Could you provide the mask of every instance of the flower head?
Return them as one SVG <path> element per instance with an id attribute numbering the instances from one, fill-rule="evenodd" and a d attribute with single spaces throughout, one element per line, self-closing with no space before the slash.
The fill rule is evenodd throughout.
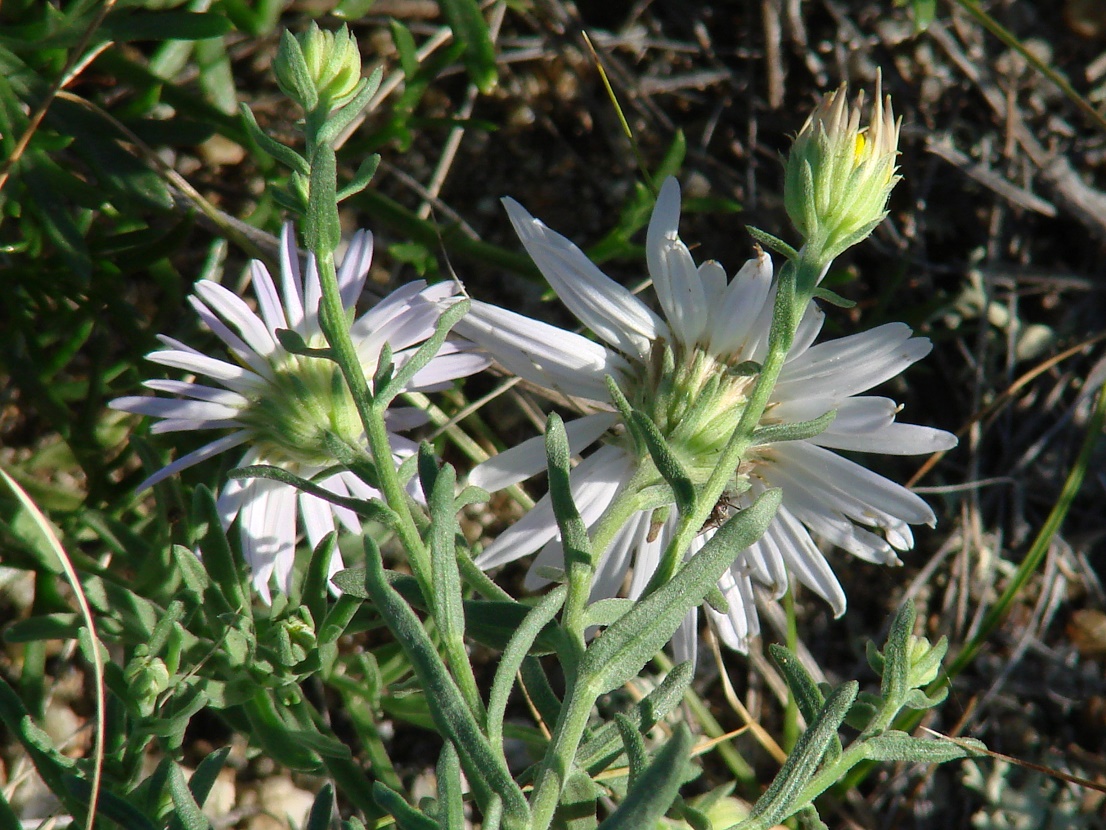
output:
<path id="1" fill-rule="evenodd" d="M 678 234 L 680 195 L 675 179 L 663 184 L 648 230 L 646 260 L 664 318 L 593 265 L 578 248 L 507 199 L 506 208 L 523 244 L 561 299 L 605 344 L 477 301 L 457 329 L 483 347 L 507 369 L 531 381 L 578 399 L 591 413 L 566 425 L 570 446 L 577 453 L 599 440 L 600 446 L 573 469 L 570 485 L 584 521 L 592 526 L 626 488 L 641 485 L 640 473 L 649 463 L 612 407 L 605 381 L 609 375 L 632 405 L 651 419 L 697 486 L 710 475 L 746 404 L 746 395 L 768 347 L 775 289 L 770 259 L 761 251 L 730 279 L 716 261 L 696 265 Z M 904 488 L 837 454 L 834 450 L 916 455 L 953 447 L 956 439 L 945 431 L 895 422 L 898 406 L 887 398 L 857 394 L 889 379 L 928 353 L 931 344 L 900 323 L 814 345 L 824 314 L 811 303 L 799 327 L 761 424 L 765 438 L 744 457 L 716 511 L 719 522 L 768 487 L 782 487 L 783 504 L 765 536 L 739 556 L 719 585 L 730 606 L 727 615 L 708 610 L 726 644 L 742 651 L 758 629 L 753 586 L 777 598 L 787 587 L 789 573 L 824 597 L 838 615 L 846 609 L 843 591 L 813 538 L 820 537 L 867 561 L 897 564 L 896 552 L 912 548 L 911 524 L 933 524 L 936 517 L 924 501 Z M 663 506 L 636 512 L 601 554 L 592 599 L 618 593 L 633 561 L 628 594 L 634 598 L 642 593 L 676 527 L 675 509 Z M 489 568 L 539 550 L 528 581 L 540 585 L 540 567 L 564 562 L 556 524 L 548 496 L 484 550 L 477 563 Z M 524 480 L 545 467 L 541 439 L 533 439 L 476 467 L 470 481 L 490 490 Z M 690 656 L 695 626 L 691 617 L 677 634 L 676 653 Z M 836 419 L 817 434 L 789 429 L 835 411 Z M 709 539 L 718 523 L 707 522 L 688 555 Z"/>
<path id="2" fill-rule="evenodd" d="M 314 260 L 309 256 L 302 276 L 291 224 L 282 231 L 280 292 L 263 263 L 251 262 L 250 275 L 260 317 L 244 300 L 218 283 L 200 279 L 189 301 L 202 322 L 224 343 L 231 360 L 211 357 L 167 336 L 158 336 L 166 348 L 147 355 L 151 361 L 210 379 L 212 386 L 192 380 L 148 380 L 145 387 L 177 397 L 127 396 L 111 402 L 111 408 L 158 418 L 153 433 L 218 429 L 229 432 L 168 465 L 138 485 L 143 490 L 178 472 L 240 445 L 246 448 L 239 465 L 273 465 L 309 480 L 337 463 L 325 449 L 328 434 L 350 443 L 363 443 L 363 427 L 337 364 L 325 358 L 291 354 L 279 342 L 277 330 L 291 330 L 311 349 L 327 346 L 317 317 L 321 291 Z M 258 592 L 268 601 L 271 577 L 285 592 L 290 585 L 297 534 L 297 501 L 307 539 L 314 548 L 338 522 L 355 533 L 361 529 L 356 514 L 276 480 L 253 478 L 229 481 L 216 502 L 225 529 L 238 517 L 243 551 Z M 453 287 L 417 281 L 401 287 L 351 323 L 351 334 L 366 376 L 373 377 L 384 344 L 389 345 L 398 366 L 433 332 L 443 303 L 451 301 Z M 409 390 L 432 391 L 486 366 L 487 360 L 463 343 L 449 342 L 412 380 Z M 372 234 L 364 230 L 355 235 L 337 272 L 343 306 L 352 311 L 362 291 L 373 253 Z M 415 444 L 397 433 L 426 422 L 421 410 L 400 407 L 386 413 L 393 449 L 398 457 L 415 452 Z M 379 494 L 351 472 L 332 473 L 316 483 L 337 495 L 371 498 Z M 330 564 L 332 573 L 343 567 L 337 553 Z"/>
<path id="3" fill-rule="evenodd" d="M 308 112 L 319 109 L 325 112 L 340 108 L 355 97 L 361 86 L 361 59 L 356 40 L 344 24 L 336 33 L 321 29 L 313 21 L 306 32 L 294 36 L 286 31 L 283 35 L 273 67 L 278 84 L 283 92 Z"/>
<path id="4" fill-rule="evenodd" d="M 900 178 L 896 173 L 896 159 L 900 120 L 894 118 L 890 97 L 881 98 L 881 82 L 879 76 L 867 126 L 860 127 L 865 93 L 859 92 L 853 108 L 847 106 L 847 84 L 826 95 L 796 136 L 785 169 L 785 206 L 789 217 L 808 245 L 814 245 L 827 262 L 866 237 L 886 215 L 886 206 L 891 191 Z"/>

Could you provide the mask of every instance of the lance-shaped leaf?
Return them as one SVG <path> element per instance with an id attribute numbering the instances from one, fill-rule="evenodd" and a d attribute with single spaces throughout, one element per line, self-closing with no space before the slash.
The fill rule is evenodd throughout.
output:
<path id="1" fill-rule="evenodd" d="M 587 528 L 581 517 L 571 493 L 570 482 L 570 463 L 571 453 L 567 436 L 562 419 L 555 413 L 551 413 L 547 421 L 545 443 L 549 476 L 549 491 L 555 517 L 560 531 L 566 562 L 570 568 L 584 565 L 590 572 L 593 568 L 592 548 Z"/>
<path id="2" fill-rule="evenodd" d="M 441 0 L 441 7 L 457 41 L 464 44 L 463 61 L 471 79 L 482 94 L 489 94 L 494 88 L 498 79 L 495 51 L 488 25 L 482 14 L 477 0 Z"/>
<path id="3" fill-rule="evenodd" d="M 768 789 L 756 803 L 749 817 L 758 819 L 758 826 L 770 827 L 779 823 L 807 805 L 796 803 L 818 768 L 858 692 L 858 683 L 850 681 L 836 688 L 830 695 L 817 717 L 800 739 Z"/>
<path id="4" fill-rule="evenodd" d="M 651 729 L 680 703 L 694 676 L 694 667 L 691 661 L 685 661 L 672 668 L 661 683 L 639 702 L 622 714 L 639 732 L 644 733 Z M 597 728 L 578 750 L 576 756 L 576 764 L 594 775 L 607 768 L 621 753 L 620 735 L 614 722 L 607 722 Z"/>
<path id="5" fill-rule="evenodd" d="M 752 445 L 757 446 L 773 443 L 810 439 L 822 434 L 833 423 L 837 414 L 836 410 L 831 410 L 816 418 L 804 422 L 774 424 L 758 428 L 754 433 Z"/>
<path id="6" fill-rule="evenodd" d="M 661 748 L 630 790 L 617 810 L 600 825 L 599 830 L 640 830 L 654 825 L 672 805 L 685 778 L 685 769 L 693 742 L 691 734 L 685 724 L 680 724 L 671 740 Z"/>
<path id="7" fill-rule="evenodd" d="M 473 639 L 498 650 L 504 649 L 533 607 L 513 600 L 499 600 L 465 600 L 463 604 L 466 623 L 466 634 Z M 420 611 L 429 611 L 430 607 L 412 576 L 385 570 L 385 579 L 406 601 Z M 342 570 L 331 581 L 347 595 L 363 599 L 371 598 L 365 586 L 365 567 Z M 531 654 L 539 656 L 547 655 L 562 648 L 565 641 L 560 628 L 548 624 L 539 634 L 531 648 Z"/>
<path id="8" fill-rule="evenodd" d="M 596 695 L 611 691 L 637 675 L 640 670 L 671 638 L 688 612 L 702 602 L 740 552 L 760 538 L 774 517 L 782 496 L 778 488 L 763 492 L 752 505 L 734 515 L 676 574 L 669 582 L 644 599 L 607 629 L 587 650 L 579 668 L 579 675 Z"/>
<path id="9" fill-rule="evenodd" d="M 386 581 L 379 551 L 371 536 L 366 535 L 364 541 L 366 557 L 365 586 L 377 608 L 402 646 L 426 695 L 435 724 L 441 734 L 456 746 L 477 802 L 485 809 L 493 795 L 498 795 L 504 802 L 504 827 L 523 828 L 528 825 L 530 810 L 525 798 L 509 772 L 478 726 L 455 683 L 441 662 L 433 643 L 412 610 Z"/>
<path id="10" fill-rule="evenodd" d="M 808 725 L 814 722 L 825 703 L 825 698 L 820 688 L 795 654 L 779 644 L 770 644 L 769 649 L 772 657 L 781 671 L 795 699 L 797 707 Z M 831 762 L 841 755 L 842 749 L 841 741 L 835 734 L 827 749 L 826 755 L 827 761 Z"/>
<path id="11" fill-rule="evenodd" d="M 948 740 L 919 738 L 897 730 L 891 730 L 864 741 L 863 748 L 865 758 L 873 761 L 888 762 L 908 762 L 930 764 L 938 764 L 972 755 L 974 749 L 984 750 L 985 746 L 981 742 L 969 739 L 961 739 L 956 742 Z"/>
<path id="12" fill-rule="evenodd" d="M 443 746 L 437 767 L 438 799 L 439 808 L 438 821 L 441 827 L 450 828 L 455 827 L 460 828 L 464 826 L 464 804 L 460 762 L 456 749 L 448 739 Z"/>
<path id="13" fill-rule="evenodd" d="M 195 798 L 186 781 L 182 769 L 176 764 L 171 764 L 168 768 L 168 787 L 174 806 L 174 825 L 184 830 L 210 830 L 211 825 Z"/>
<path id="14" fill-rule="evenodd" d="M 468 311 L 470 304 L 468 300 L 462 300 L 452 304 L 442 313 L 435 326 L 434 333 L 413 352 L 385 383 L 374 383 L 375 394 L 374 403 L 377 407 L 384 408 L 397 396 L 404 391 L 413 377 L 430 363 L 442 347 L 451 329 Z"/>
<path id="15" fill-rule="evenodd" d="M 435 821 L 407 803 L 402 796 L 378 781 L 373 783 L 373 797 L 378 806 L 395 819 L 396 826 L 402 830 L 441 830 L 441 826 Z"/>
<path id="16" fill-rule="evenodd" d="M 196 488 L 193 498 L 193 527 L 200 530 L 199 547 L 203 554 L 203 560 L 218 595 L 227 610 L 236 611 L 249 607 L 249 590 L 246 576 L 239 560 L 234 557 L 222 527 L 215 501 L 210 490 L 201 485 Z"/>
<path id="17" fill-rule="evenodd" d="M 499 746 L 502 741 L 503 721 L 506 707 L 516 674 L 520 669 L 535 639 L 562 607 L 566 593 L 566 586 L 558 586 L 543 597 L 544 598 L 526 616 L 508 643 L 499 660 L 488 702 L 487 724 L 489 741 L 494 746 Z"/>

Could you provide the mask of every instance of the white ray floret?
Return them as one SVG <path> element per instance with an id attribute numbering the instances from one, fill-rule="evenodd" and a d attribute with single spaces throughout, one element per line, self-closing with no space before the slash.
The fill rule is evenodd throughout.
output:
<path id="1" fill-rule="evenodd" d="M 664 182 L 647 232 L 647 265 L 664 318 L 600 271 L 576 246 L 507 199 L 507 211 L 524 245 L 562 300 L 606 345 L 478 301 L 456 330 L 480 345 L 504 367 L 531 382 L 589 401 L 600 412 L 565 425 L 573 454 L 598 441 L 602 444 L 572 471 L 570 485 L 585 522 L 593 524 L 643 464 L 612 406 L 604 380 L 610 375 L 633 406 L 649 414 L 696 481 L 703 481 L 740 417 L 755 366 L 766 355 L 775 291 L 770 258 L 761 251 L 730 279 L 715 261 L 697 265 L 679 236 L 680 194 L 674 178 Z M 890 564 L 913 545 L 911 524 L 935 524 L 935 515 L 921 497 L 833 451 L 842 450 L 908 455 L 950 449 L 957 439 L 943 430 L 895 422 L 899 407 L 887 398 L 859 394 L 899 374 L 930 351 L 931 344 L 897 323 L 814 345 L 825 315 L 812 303 L 802 319 L 762 422 L 765 426 L 806 422 L 835 410 L 838 416 L 824 432 L 813 437 L 756 446 L 734 474 L 735 487 L 720 508 L 723 515 L 744 506 L 767 487 L 782 487 L 783 505 L 764 537 L 740 555 L 718 586 L 729 602 L 729 613 L 707 612 L 724 642 L 742 651 L 759 630 L 753 594 L 778 597 L 787 589 L 789 574 L 824 598 L 837 615 L 845 611 L 845 594 L 814 538 L 829 542 L 867 561 Z M 673 509 L 658 530 L 652 511 L 639 512 L 612 540 L 600 562 L 592 599 L 619 593 L 632 566 L 627 593 L 636 598 L 645 588 L 676 525 Z M 563 568 L 563 555 L 548 495 L 526 517 L 491 543 L 476 561 L 488 568 L 537 552 L 527 584 L 537 588 L 550 567 Z M 545 468 L 541 439 L 533 439 L 475 468 L 470 480 L 490 490 L 513 484 Z M 666 381 L 681 391 L 655 412 L 662 354 L 674 361 Z M 689 656 L 695 624 L 689 617 L 674 640 L 678 655 Z M 694 407 L 702 390 L 711 390 L 713 408 Z M 700 548 L 715 530 L 708 524 L 687 555 Z"/>
<path id="2" fill-rule="evenodd" d="M 150 390 L 179 397 L 131 396 L 112 401 L 111 408 L 157 418 L 152 432 L 232 430 L 160 469 L 139 485 L 140 490 L 235 447 L 246 447 L 238 466 L 273 465 L 310 480 L 338 496 L 373 498 L 380 494 L 349 471 L 317 477 L 336 463 L 325 450 L 325 435 L 331 431 L 350 443 L 364 442 L 358 414 L 333 361 L 291 354 L 281 346 L 276 331 L 287 328 L 299 335 L 310 349 L 326 346 L 317 314 L 322 291 L 313 257 L 302 270 L 291 226 L 286 224 L 281 238 L 279 290 L 265 265 L 252 261 L 249 272 L 258 311 L 222 285 L 201 279 L 188 300 L 202 322 L 223 342 L 231 361 L 209 356 L 169 337 L 159 337 L 166 348 L 147 355 L 151 361 L 201 377 L 205 382 L 154 379 L 143 384 Z M 216 503 L 225 530 L 238 520 L 243 554 L 259 594 L 268 602 L 273 581 L 283 592 L 289 589 L 300 528 L 312 548 L 339 525 L 358 533 L 361 525 L 355 513 L 281 482 L 254 478 L 227 482 Z M 395 364 L 402 365 L 420 344 L 432 335 L 444 304 L 452 303 L 454 287 L 417 281 L 399 288 L 352 322 L 351 336 L 365 375 L 372 378 L 385 343 L 390 346 Z M 489 360 L 464 341 L 450 341 L 408 384 L 409 391 L 434 391 L 487 366 Z M 342 306 L 352 311 L 361 294 L 372 259 L 373 237 L 368 231 L 355 234 L 337 271 Z M 397 433 L 425 423 L 425 414 L 411 407 L 389 410 L 386 419 L 395 460 L 415 451 L 415 444 Z M 344 566 L 336 551 L 330 565 L 332 574 Z"/>

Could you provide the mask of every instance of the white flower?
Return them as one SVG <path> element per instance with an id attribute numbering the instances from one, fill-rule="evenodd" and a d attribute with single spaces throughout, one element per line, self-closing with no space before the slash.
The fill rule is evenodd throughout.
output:
<path id="1" fill-rule="evenodd" d="M 646 261 L 665 318 L 601 272 L 577 247 L 539 222 L 513 201 L 505 200 L 507 211 L 526 249 L 561 299 L 606 344 L 476 301 L 457 330 L 483 347 L 506 368 L 526 379 L 589 403 L 594 412 L 567 424 L 570 447 L 575 454 L 598 440 L 601 445 L 572 470 L 571 487 L 584 521 L 591 527 L 647 461 L 641 457 L 611 404 L 604 378 L 609 374 L 632 405 L 652 418 L 695 483 L 705 482 L 739 418 L 759 362 L 765 356 L 775 291 L 769 257 L 761 252 L 728 281 L 722 266 L 710 260 L 697 267 L 678 235 L 680 195 L 674 178 L 664 183 L 648 229 Z M 920 497 L 832 451 L 924 454 L 953 447 L 956 438 L 943 430 L 894 422 L 899 407 L 888 398 L 857 395 L 893 377 L 929 352 L 932 344 L 902 324 L 888 324 L 860 334 L 813 345 L 825 315 L 811 303 L 801 323 L 761 426 L 806 422 L 836 409 L 836 420 L 816 437 L 757 445 L 747 454 L 714 518 L 697 537 L 688 556 L 700 548 L 725 516 L 771 486 L 783 488 L 783 504 L 765 536 L 739 556 L 719 586 L 730 607 L 726 615 L 707 609 L 724 642 L 741 651 L 759 630 L 754 600 L 754 584 L 776 598 L 786 590 L 789 573 L 826 599 L 838 616 L 845 610 L 845 594 L 812 537 L 819 537 L 869 562 L 897 564 L 896 552 L 913 547 L 910 524 L 935 524 L 935 515 Z M 643 592 L 675 528 L 675 510 L 636 512 L 601 555 L 592 600 L 617 594 L 632 563 L 629 597 Z M 563 567 L 563 555 L 548 495 L 483 551 L 477 562 L 487 569 L 539 550 L 527 580 L 529 588 L 542 584 L 542 566 Z M 543 439 L 537 438 L 505 452 L 474 469 L 470 482 L 493 491 L 520 481 L 544 469 Z M 692 614 L 674 640 L 677 656 L 692 655 L 697 620 Z"/>
<path id="2" fill-rule="evenodd" d="M 210 379 L 214 386 L 187 380 L 148 380 L 145 387 L 179 397 L 124 397 L 111 402 L 111 408 L 158 418 L 153 433 L 199 430 L 230 430 L 225 435 L 177 459 L 138 485 L 141 491 L 178 472 L 238 446 L 247 447 L 238 465 L 274 465 L 308 480 L 337 463 L 326 451 L 324 439 L 328 431 L 347 441 L 363 443 L 362 425 L 336 363 L 322 358 L 298 356 L 287 352 L 276 338 L 279 328 L 296 332 L 311 349 L 327 346 L 318 319 L 321 288 L 314 260 L 310 255 L 302 277 L 291 224 L 282 230 L 280 292 L 263 263 L 251 262 L 250 273 L 260 317 L 239 297 L 215 281 L 199 280 L 189 301 L 203 323 L 224 342 L 231 360 L 211 357 L 167 336 L 158 336 L 166 348 L 147 355 L 151 361 Z M 238 518 L 243 552 L 259 594 L 268 602 L 272 576 L 282 591 L 290 587 L 297 535 L 297 502 L 308 542 L 313 547 L 339 523 L 353 532 L 360 532 L 359 518 L 351 511 L 277 481 L 255 478 L 229 481 L 216 501 L 225 530 Z M 352 323 L 351 336 L 366 376 L 372 378 L 383 346 L 389 343 L 397 367 L 434 331 L 443 304 L 450 301 L 455 287 L 416 281 L 398 289 Z M 436 357 L 414 377 L 408 387 L 411 391 L 432 391 L 485 367 L 489 361 L 466 344 L 449 341 Z M 337 273 L 343 307 L 352 311 L 362 291 L 373 253 L 372 234 L 364 230 L 354 235 Z M 416 444 L 394 433 L 425 423 L 425 415 L 416 408 L 396 408 L 386 413 L 392 448 L 398 458 L 416 451 Z M 379 496 L 376 490 L 344 470 L 315 482 L 336 495 L 367 499 Z M 332 574 L 343 566 L 336 552 L 330 564 Z"/>

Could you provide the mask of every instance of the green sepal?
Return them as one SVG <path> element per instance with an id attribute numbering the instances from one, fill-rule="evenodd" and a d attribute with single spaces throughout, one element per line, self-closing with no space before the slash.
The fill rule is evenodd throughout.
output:
<path id="1" fill-rule="evenodd" d="M 318 104 L 318 92 L 308 67 L 300 44 L 293 34 L 287 29 L 282 32 L 280 44 L 278 48 L 278 57 L 283 57 L 286 62 L 280 62 L 289 69 L 290 74 L 286 75 L 282 74 L 280 79 L 291 88 L 285 91 L 307 112 L 313 111 Z"/>
<path id="2" fill-rule="evenodd" d="M 696 500 L 695 488 L 685 469 L 672 451 L 657 425 L 643 413 L 633 410 L 632 417 L 634 425 L 640 433 L 658 471 L 671 488 L 677 508 L 682 516 L 694 512 Z"/>
<path id="3" fill-rule="evenodd" d="M 334 143 L 351 123 L 366 108 L 379 87 L 382 76 L 382 67 L 377 67 L 367 79 L 362 79 L 359 85 L 359 89 L 353 99 L 331 114 L 316 136 L 317 141 L 328 145 Z"/>

